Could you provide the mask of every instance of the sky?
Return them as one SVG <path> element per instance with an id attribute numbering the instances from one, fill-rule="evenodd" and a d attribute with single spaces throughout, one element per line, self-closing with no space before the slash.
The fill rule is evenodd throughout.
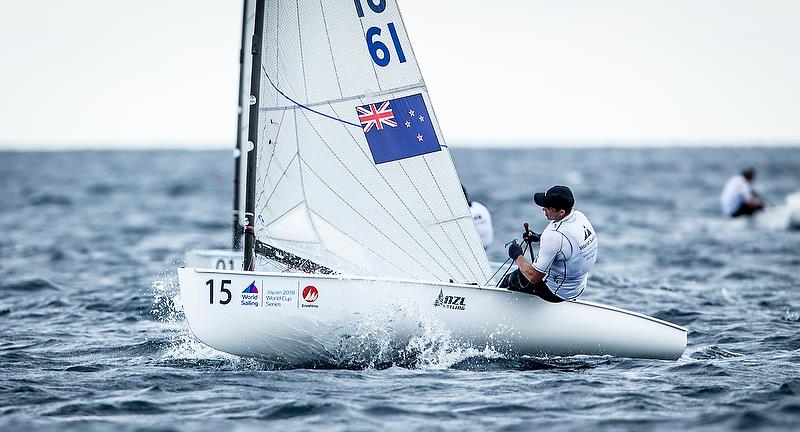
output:
<path id="1" fill-rule="evenodd" d="M 800 145 L 800 0 L 469 0 L 403 0 L 399 6 L 446 140 L 451 146 L 606 145 Z M 0 149 L 129 148 L 229 148 L 235 144 L 241 4 L 235 0 L 38 0 L 0 0 Z"/>

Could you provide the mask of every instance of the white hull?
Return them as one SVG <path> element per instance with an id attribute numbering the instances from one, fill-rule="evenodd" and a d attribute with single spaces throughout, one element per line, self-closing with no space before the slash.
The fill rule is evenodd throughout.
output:
<path id="1" fill-rule="evenodd" d="M 208 269 L 182 268 L 178 270 L 185 314 L 191 330 L 200 341 L 216 349 L 236 355 L 251 356 L 289 364 L 306 364 L 330 360 L 350 341 L 377 328 L 392 347 L 405 347 L 431 323 L 447 330 L 451 338 L 462 346 L 480 349 L 488 348 L 505 355 L 557 356 L 594 355 L 675 360 L 680 357 L 686 348 L 687 332 L 685 328 L 647 316 L 603 305 L 579 301 L 550 304 L 537 297 L 496 288 L 432 282 L 282 273 L 223 271 Z M 258 292 L 244 293 L 253 282 Z"/>

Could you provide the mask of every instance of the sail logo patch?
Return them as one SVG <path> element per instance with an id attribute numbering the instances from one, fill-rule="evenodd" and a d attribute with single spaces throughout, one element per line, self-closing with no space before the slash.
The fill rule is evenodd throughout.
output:
<path id="1" fill-rule="evenodd" d="M 245 306 L 260 307 L 260 300 L 259 291 L 255 281 L 253 281 L 250 285 L 245 288 L 241 293 L 241 300 L 240 305 Z"/>
<path id="2" fill-rule="evenodd" d="M 255 281 L 254 281 L 241 293 L 254 294 L 258 294 L 259 292 L 257 287 L 255 283 Z"/>
<path id="3" fill-rule="evenodd" d="M 315 308 L 319 306 L 312 303 L 316 302 L 319 296 L 319 292 L 317 288 L 312 285 L 308 285 L 301 292 L 303 300 L 307 303 L 301 304 L 301 307 L 311 307 Z"/>
<path id="4" fill-rule="evenodd" d="M 437 298 L 434 302 L 434 307 L 442 307 L 446 309 L 461 310 L 465 310 L 466 306 L 465 302 L 465 297 L 455 296 L 446 296 L 443 294 L 443 290 L 440 290 L 439 296 Z"/>
<path id="5" fill-rule="evenodd" d="M 355 107 L 360 122 L 375 164 L 390 162 L 439 151 L 441 148 L 422 94 L 415 94 L 409 96 L 377 102 L 370 104 Z"/>

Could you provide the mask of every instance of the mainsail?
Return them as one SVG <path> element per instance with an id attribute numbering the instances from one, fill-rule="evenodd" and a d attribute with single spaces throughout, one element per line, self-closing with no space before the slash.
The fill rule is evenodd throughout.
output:
<path id="1" fill-rule="evenodd" d="M 489 266 L 438 122 L 395 0 L 335 0 L 301 1 L 265 1 L 261 43 L 260 88 L 258 95 L 258 139 L 254 195 L 254 229 L 257 240 L 340 272 L 376 276 L 476 283 L 484 283 L 490 275 Z"/>

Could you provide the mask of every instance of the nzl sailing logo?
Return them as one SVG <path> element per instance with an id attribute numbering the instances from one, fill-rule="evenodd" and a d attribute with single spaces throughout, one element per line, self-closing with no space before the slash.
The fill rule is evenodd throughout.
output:
<path id="1" fill-rule="evenodd" d="M 316 308 L 319 306 L 313 303 L 319 298 L 319 293 L 317 288 L 311 285 L 305 287 L 302 291 L 302 297 L 306 303 L 302 304 L 301 303 L 301 307 L 311 307 Z"/>
<path id="2" fill-rule="evenodd" d="M 465 301 L 465 297 L 453 296 L 444 296 L 443 292 L 441 289 L 439 295 L 434 303 L 434 307 L 442 307 L 448 309 L 461 310 L 465 310 L 466 306 Z"/>

